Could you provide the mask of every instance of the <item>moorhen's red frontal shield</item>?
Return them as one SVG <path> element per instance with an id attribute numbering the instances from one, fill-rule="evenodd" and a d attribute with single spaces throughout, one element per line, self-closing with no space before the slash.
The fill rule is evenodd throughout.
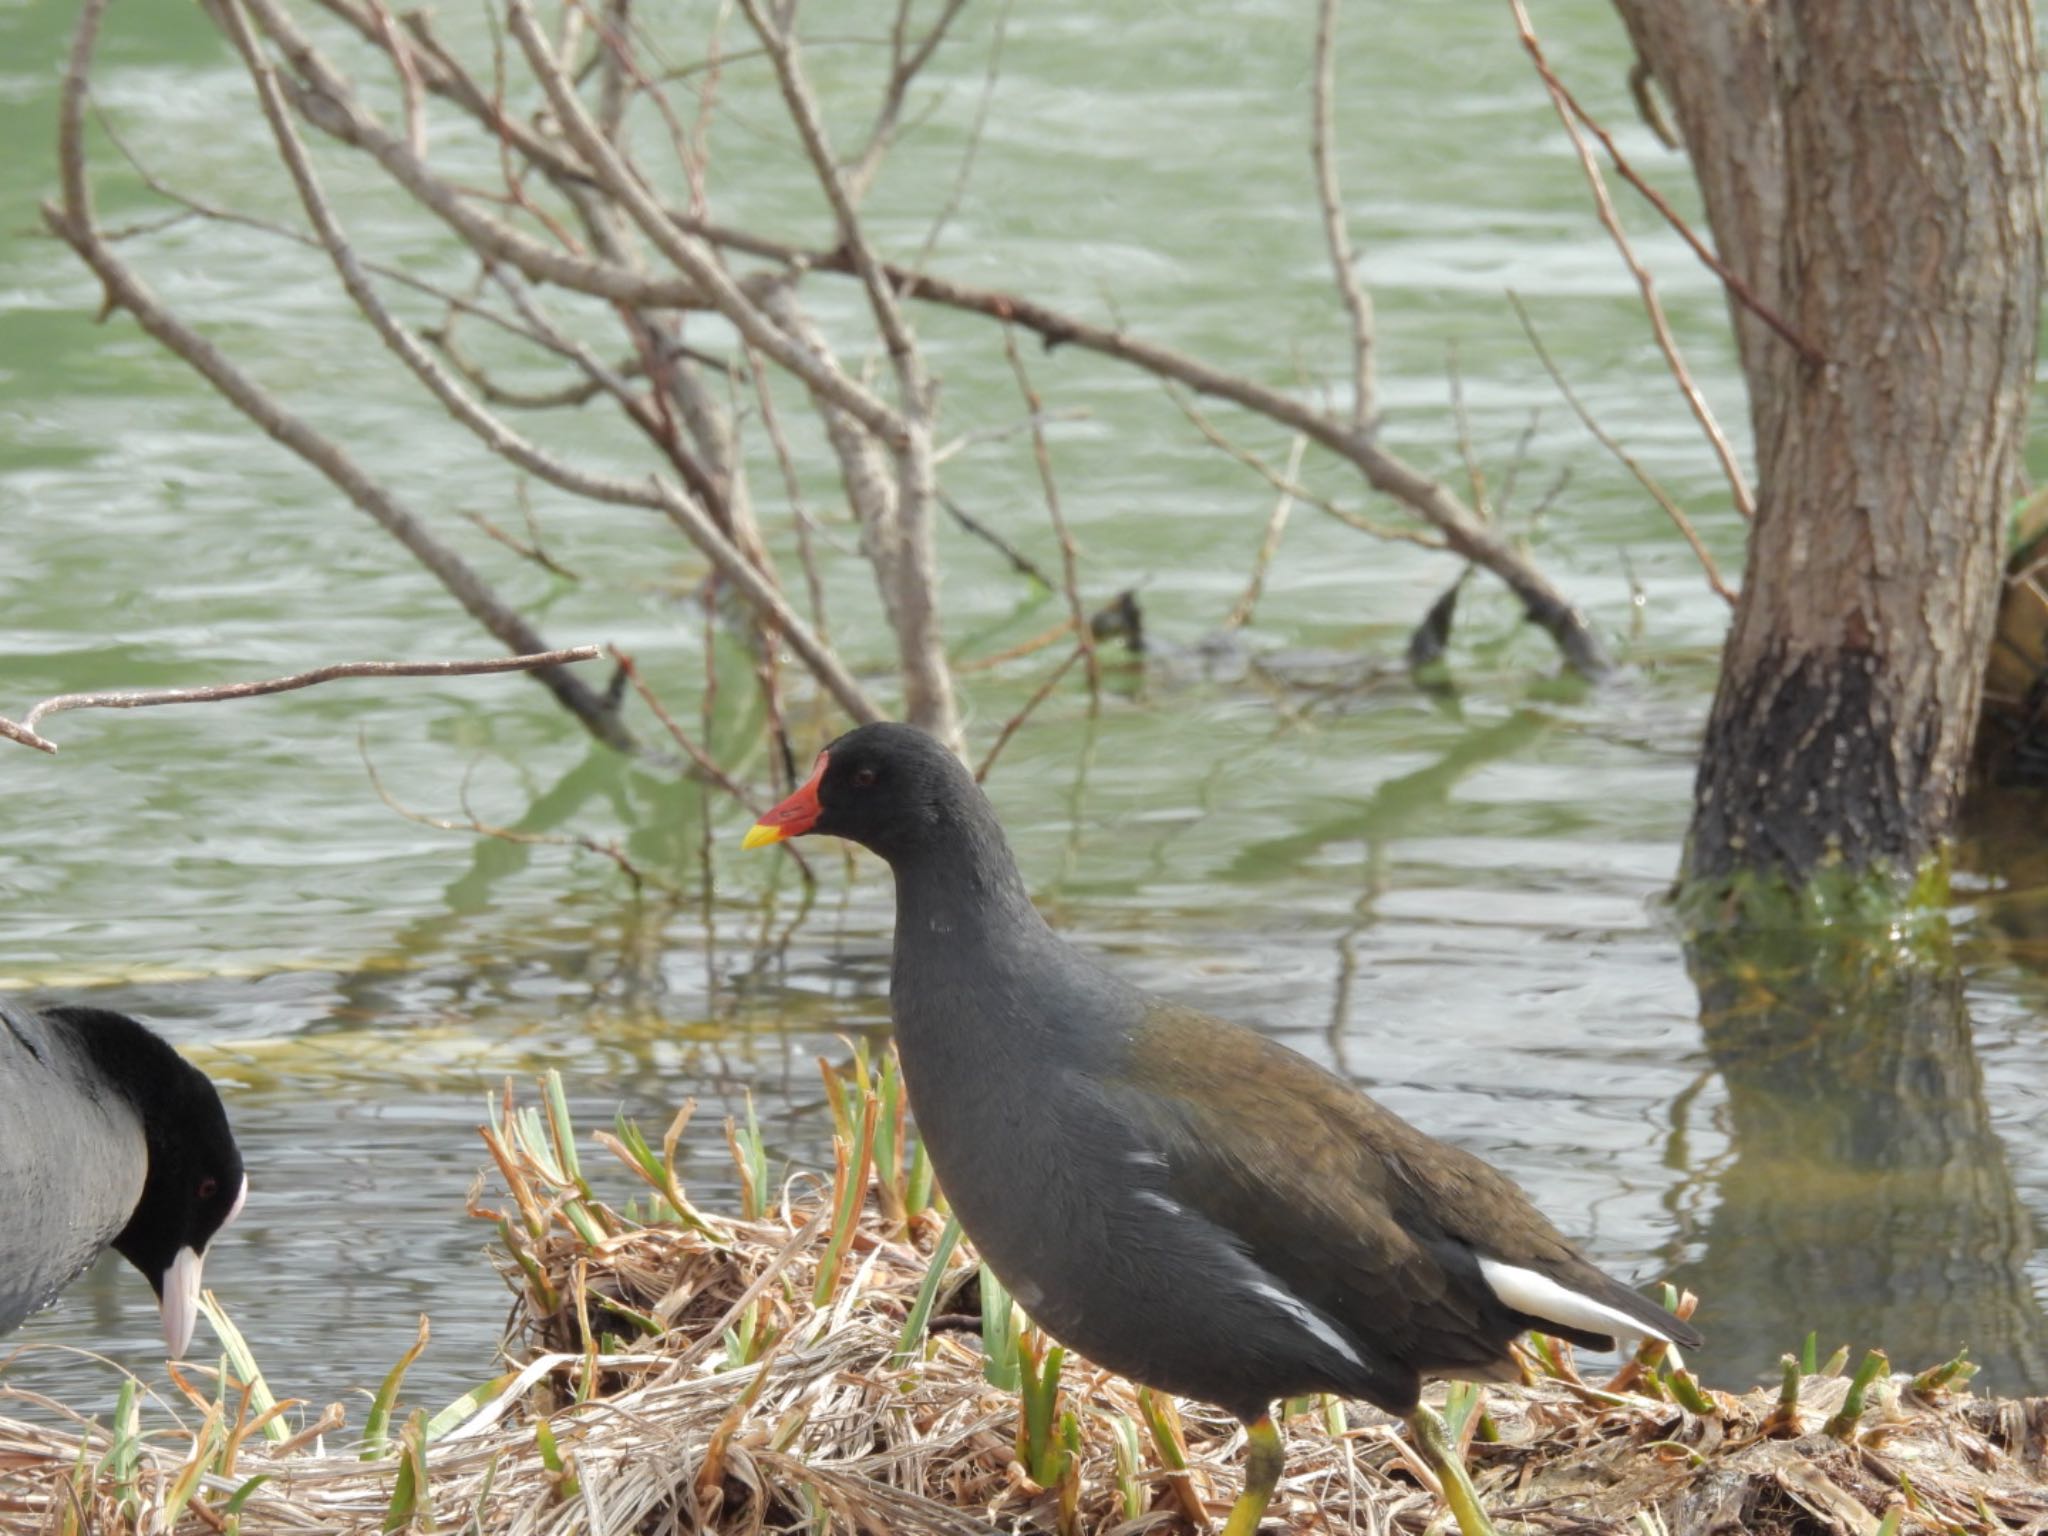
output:
<path id="1" fill-rule="evenodd" d="M 822 812 L 817 790 L 827 768 L 830 753 L 821 751 L 810 777 L 789 796 L 763 816 L 746 834 L 741 845 L 743 849 L 750 850 L 806 833 L 814 826 Z"/>

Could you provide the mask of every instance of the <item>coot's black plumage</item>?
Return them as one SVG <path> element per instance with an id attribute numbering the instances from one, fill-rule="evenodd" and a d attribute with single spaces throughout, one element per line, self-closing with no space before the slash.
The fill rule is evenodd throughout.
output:
<path id="1" fill-rule="evenodd" d="M 169 1352 L 183 1354 L 195 1321 L 203 1258 L 210 1240 L 238 1213 L 247 1189 L 242 1160 L 212 1082 L 146 1027 L 124 1015 L 91 1007 L 55 1006 L 38 1010 L 0 1000 L 0 1334 L 48 1303 L 110 1245 L 141 1271 L 158 1294 Z"/>
<path id="2" fill-rule="evenodd" d="M 1328 1390 L 1410 1417 L 1470 1532 L 1486 1525 L 1417 1396 L 1423 1377 L 1513 1378 L 1512 1341 L 1532 1327 L 1602 1349 L 1621 1331 L 1697 1345 L 1695 1330 L 1594 1267 L 1496 1170 L 1468 1153 L 1430 1138 L 1314 1063 L 1255 1032 L 1139 991 L 1053 933 L 1031 903 L 990 803 L 955 757 L 922 731 L 887 723 L 860 727 L 827 747 L 808 782 L 748 833 L 747 847 L 813 831 L 846 837 L 880 854 L 896 874 L 897 914 L 891 1008 L 909 1097 L 940 1183 L 970 1238 L 1019 1302 L 1056 1338 L 1135 1381 L 1223 1406 L 1253 1426 L 1253 1463 L 1229 1532 L 1250 1536 L 1280 1469 L 1280 1447 L 1266 1412 L 1276 1399 Z"/>

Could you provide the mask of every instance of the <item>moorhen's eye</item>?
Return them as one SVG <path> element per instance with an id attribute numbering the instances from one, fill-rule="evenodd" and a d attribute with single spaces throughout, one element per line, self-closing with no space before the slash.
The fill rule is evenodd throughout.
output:
<path id="1" fill-rule="evenodd" d="M 877 772 L 873 767 L 864 766 L 855 770 L 852 776 L 852 783 L 857 787 L 872 787 L 877 781 Z"/>
<path id="2" fill-rule="evenodd" d="M 219 1186 L 218 1181 L 210 1176 L 202 1178 L 196 1190 L 196 1198 L 202 1202 L 210 1200 L 217 1194 Z"/>

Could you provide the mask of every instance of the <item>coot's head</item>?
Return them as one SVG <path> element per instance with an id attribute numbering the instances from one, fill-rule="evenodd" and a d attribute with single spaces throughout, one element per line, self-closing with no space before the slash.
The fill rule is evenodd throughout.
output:
<path id="1" fill-rule="evenodd" d="M 149 1157 L 141 1198 L 112 1246 L 150 1281 L 159 1298 L 164 1335 L 171 1356 L 182 1356 L 190 1342 L 197 1316 L 204 1256 L 212 1239 L 238 1216 L 248 1191 L 244 1166 L 214 1084 L 154 1033 L 127 1016 L 96 1008 L 60 1007 L 44 1011 L 72 1027 L 111 1086 L 129 1100 L 141 1121 Z"/>
<path id="2" fill-rule="evenodd" d="M 894 864 L 940 845 L 958 846 L 963 837 L 1001 837 L 985 798 L 962 763 L 936 739 L 914 727 L 889 721 L 863 725 L 833 741 L 821 752 L 807 781 L 749 830 L 742 846 L 752 848 L 810 833 L 832 834 L 861 844 Z"/>

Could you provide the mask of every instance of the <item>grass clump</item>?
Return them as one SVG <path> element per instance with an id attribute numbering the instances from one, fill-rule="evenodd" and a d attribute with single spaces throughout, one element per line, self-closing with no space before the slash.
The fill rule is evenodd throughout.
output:
<path id="1" fill-rule="evenodd" d="M 691 1204 L 675 1169 L 687 1108 L 656 1145 L 626 1121 L 591 1138 L 612 1160 L 581 1159 L 559 1086 L 545 1083 L 535 1107 L 504 1099 L 482 1131 L 499 1187 L 470 1206 L 499 1235 L 498 1266 L 516 1301 L 505 1370 L 437 1412 L 399 1402 L 412 1350 L 388 1373 L 359 1436 L 346 1435 L 340 1410 L 272 1403 L 247 1349 L 214 1307 L 216 1334 L 237 1341 L 215 1371 L 174 1374 L 172 1394 L 153 1397 L 128 1379 L 109 1424 L 34 1398 L 34 1420 L 9 1415 L 30 1394 L 0 1381 L 0 1529 L 74 1536 L 103 1532 L 388 1536 L 405 1531 L 511 1536 L 685 1531 L 964 1534 L 1033 1529 L 1085 1536 L 1131 1527 L 1185 1531 L 1214 1521 L 1237 1493 L 1244 1433 L 1227 1415 L 1138 1389 L 1063 1351 L 1021 1317 L 941 1206 L 906 1118 L 892 1058 L 827 1070 L 837 1132 L 833 1175 L 800 1174 L 772 1188 L 757 1127 L 727 1126 L 743 1189 L 741 1211 L 719 1216 Z M 1452 1390 L 1445 1405 L 1491 1512 L 1502 1530 L 1765 1533 L 2048 1529 L 2048 1403 L 1976 1399 L 1963 1356 L 1908 1377 L 1873 1350 L 1845 1377 L 1846 1351 L 1819 1366 L 1813 1344 L 1788 1358 L 1780 1387 L 1741 1395 L 1715 1392 L 1653 1345 L 1604 1382 L 1582 1378 L 1568 1345 L 1535 1339 L 1524 1386 Z M 1442 1510 L 1392 1424 L 1362 1407 L 1312 1398 L 1287 1405 L 1288 1471 L 1270 1517 L 1301 1531 L 1426 1531 Z"/>

